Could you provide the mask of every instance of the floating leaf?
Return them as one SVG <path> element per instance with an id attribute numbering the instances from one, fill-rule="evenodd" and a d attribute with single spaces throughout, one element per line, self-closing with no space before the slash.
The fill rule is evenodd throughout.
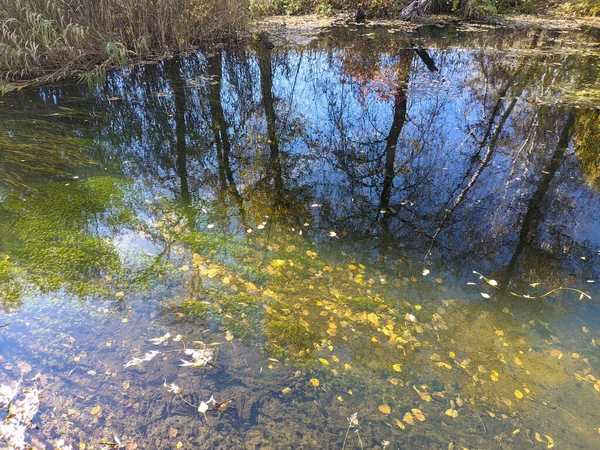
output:
<path id="1" fill-rule="evenodd" d="M 310 381 L 310 382 L 314 387 L 318 387 L 320 385 L 320 381 L 319 380 L 315 378 L 311 378 Z"/>
<path id="2" fill-rule="evenodd" d="M 209 407 L 207 403 L 203 401 L 201 401 L 199 408 L 198 406 L 198 411 L 203 414 L 204 414 L 208 411 Z"/>
<path id="3" fill-rule="evenodd" d="M 426 420 L 425 416 L 423 414 L 420 409 L 412 409 L 412 412 L 417 419 L 422 422 Z"/>
<path id="4" fill-rule="evenodd" d="M 388 415 L 391 413 L 391 409 L 389 405 L 385 404 L 383 404 L 378 407 L 379 411 L 386 415 Z"/>
<path id="5" fill-rule="evenodd" d="M 394 364 L 392 367 L 395 372 L 400 372 L 402 371 L 402 367 L 401 363 L 396 363 L 398 364 Z"/>
<path id="6" fill-rule="evenodd" d="M 377 327 L 379 327 L 379 319 L 377 315 L 373 313 L 369 313 L 367 316 L 367 318 L 369 321 L 370 322 Z"/>
<path id="7" fill-rule="evenodd" d="M 515 397 L 519 399 L 522 399 L 523 397 L 523 393 L 519 390 L 515 390 L 514 393 Z"/>
<path id="8" fill-rule="evenodd" d="M 452 408 L 451 408 L 447 410 L 446 409 L 445 414 L 449 416 L 449 417 L 456 418 L 458 417 L 458 411 Z"/>
<path id="9" fill-rule="evenodd" d="M 329 365 L 329 361 L 328 360 L 323 358 L 319 358 L 319 360 L 322 364 L 327 365 Z"/>
<path id="10" fill-rule="evenodd" d="M 482 292 L 481 295 L 483 298 L 488 299 L 492 297 L 489 294 L 485 293 Z"/>
<path id="11" fill-rule="evenodd" d="M 394 421 L 398 427 L 404 430 L 405 429 L 405 425 L 399 420 L 396 418 L 395 417 Z"/>

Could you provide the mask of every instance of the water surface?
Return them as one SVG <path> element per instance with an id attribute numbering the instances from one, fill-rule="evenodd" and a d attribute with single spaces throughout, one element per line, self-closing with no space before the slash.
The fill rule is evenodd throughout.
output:
<path id="1" fill-rule="evenodd" d="M 61 438 L 75 447 L 264 449 L 367 448 L 597 448 L 600 444 L 597 282 L 600 266 L 600 93 L 598 75 L 600 38 L 592 32 L 502 30 L 473 27 L 424 29 L 411 35 L 391 28 L 342 28 L 328 31 L 305 46 L 266 45 L 265 39 L 111 74 L 104 85 L 93 89 L 70 82 L 10 94 L 0 99 L 0 297 L 0 366 L 0 381 L 42 389 L 41 408 L 28 439 L 40 449 Z M 214 358 L 203 367 L 186 366 L 185 349 L 209 350 Z"/>

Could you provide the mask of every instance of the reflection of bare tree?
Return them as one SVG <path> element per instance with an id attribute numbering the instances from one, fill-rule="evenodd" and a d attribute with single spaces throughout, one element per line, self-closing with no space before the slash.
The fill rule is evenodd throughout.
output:
<path id="1" fill-rule="evenodd" d="M 182 199 L 185 205 L 189 205 L 190 201 L 190 196 L 188 180 L 187 163 L 186 128 L 185 120 L 186 104 L 185 94 L 183 81 L 181 77 L 179 60 L 176 59 L 169 64 L 169 75 L 174 99 L 175 113 L 174 112 L 175 128 L 176 167 L 180 182 Z"/>
<path id="2" fill-rule="evenodd" d="M 231 145 L 228 130 L 229 127 L 224 114 L 222 103 L 221 95 L 223 71 L 222 70 L 222 51 L 219 50 L 212 54 L 208 58 L 207 71 L 211 81 L 209 92 L 209 102 L 211 119 L 211 123 L 217 155 L 219 178 L 221 186 L 221 193 L 228 189 L 238 206 L 242 221 L 245 224 L 245 211 L 242 198 L 238 191 L 231 165 Z"/>
<path id="3" fill-rule="evenodd" d="M 272 184 L 274 202 L 276 207 L 280 207 L 284 203 L 282 164 L 279 145 L 279 139 L 277 133 L 276 118 L 273 95 L 273 78 L 272 55 L 272 49 L 261 44 L 257 51 L 258 64 L 260 72 L 260 80 L 262 104 L 265 112 L 269 150 L 270 148 L 267 171 L 267 181 Z"/>
<path id="4" fill-rule="evenodd" d="M 507 266 L 501 279 L 501 285 L 507 288 L 514 275 L 520 258 L 529 243 L 531 231 L 542 216 L 542 204 L 549 190 L 551 182 L 555 177 L 564 160 L 564 157 L 574 132 L 573 126 L 575 121 L 573 112 L 568 112 L 560 136 L 559 140 L 552 155 L 548 166 L 541 177 L 533 194 L 527 205 L 526 212 L 522 221 L 517 245 Z"/>

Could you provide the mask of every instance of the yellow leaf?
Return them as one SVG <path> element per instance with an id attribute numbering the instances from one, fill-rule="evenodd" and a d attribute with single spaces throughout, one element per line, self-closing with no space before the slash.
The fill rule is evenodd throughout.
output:
<path id="1" fill-rule="evenodd" d="M 535 439 L 539 442 L 543 442 L 543 440 L 540 434 L 536 432 L 535 435 Z"/>
<path id="2" fill-rule="evenodd" d="M 179 449 L 183 447 L 183 443 L 180 441 L 176 444 L 176 448 Z"/>
<path id="3" fill-rule="evenodd" d="M 422 413 L 421 410 L 417 409 L 412 409 L 412 411 L 414 415 L 418 420 L 422 422 L 425 421 L 425 417 Z"/>
<path id="4" fill-rule="evenodd" d="M 100 413 L 101 411 L 101 407 L 99 405 L 95 406 L 91 411 L 91 414 L 94 415 L 96 415 Z"/>
<path id="5" fill-rule="evenodd" d="M 374 313 L 370 313 L 367 315 L 367 319 L 377 327 L 379 326 L 379 320 L 378 316 Z"/>
<path id="6" fill-rule="evenodd" d="M 599 393 L 600 391 L 600 380 L 598 380 L 594 385 L 594 389 L 598 391 Z"/>
<path id="7" fill-rule="evenodd" d="M 515 390 L 514 393 L 515 397 L 519 398 L 517 399 L 522 399 L 523 397 L 523 393 L 519 390 Z"/>
<path id="8" fill-rule="evenodd" d="M 442 362 L 438 362 L 435 364 L 439 367 L 446 368 L 444 369 L 451 370 L 452 368 L 453 367 L 448 364 L 443 362 Z"/>
<path id="9" fill-rule="evenodd" d="M 314 387 L 318 387 L 320 384 L 319 380 L 315 378 L 311 378 L 310 381 L 310 382 Z"/>
<path id="10" fill-rule="evenodd" d="M 322 364 L 327 365 L 329 365 L 329 361 L 323 358 L 319 358 L 319 360 Z"/>
<path id="11" fill-rule="evenodd" d="M 391 413 L 391 409 L 389 405 L 383 404 L 378 407 L 379 411 L 386 415 L 388 415 Z"/>
<path id="12" fill-rule="evenodd" d="M 281 391 L 284 396 L 289 394 L 292 390 L 291 388 L 287 387 L 283 389 L 281 390 L 283 391 Z"/>
<path id="13" fill-rule="evenodd" d="M 558 357 L 556 358 L 561 359 L 563 355 L 561 351 L 555 349 L 550 352 L 550 355 L 553 357 Z"/>
<path id="14" fill-rule="evenodd" d="M 412 415 L 410 412 L 406 412 L 403 418 L 403 421 L 409 424 L 414 425 L 414 420 Z"/>
<path id="15" fill-rule="evenodd" d="M 553 439 L 549 436 L 548 435 L 544 435 L 548 442 L 547 448 L 549 449 L 554 447 L 554 443 Z"/>
<path id="16" fill-rule="evenodd" d="M 401 372 L 402 370 L 401 363 L 396 363 L 398 364 L 394 364 L 392 367 L 395 372 Z"/>
<path id="17" fill-rule="evenodd" d="M 79 448 L 82 450 L 85 450 L 86 448 L 86 444 L 82 442 L 79 444 Z"/>
<path id="18" fill-rule="evenodd" d="M 402 429 L 404 430 L 405 429 L 405 425 L 399 420 L 395 418 L 394 420 L 397 426 Z"/>
<path id="19" fill-rule="evenodd" d="M 452 408 L 449 409 L 445 411 L 446 412 L 444 413 L 450 417 L 454 418 L 458 417 L 458 411 Z"/>
<path id="20" fill-rule="evenodd" d="M 422 392 L 418 391 L 419 395 L 423 401 L 430 402 L 432 399 L 429 393 L 425 392 Z"/>

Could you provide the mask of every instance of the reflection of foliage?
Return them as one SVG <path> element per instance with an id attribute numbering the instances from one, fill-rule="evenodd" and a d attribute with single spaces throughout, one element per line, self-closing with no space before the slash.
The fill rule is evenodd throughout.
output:
<path id="1" fill-rule="evenodd" d="M 9 195 L 0 206 L 0 214 L 7 218 L 2 225 L 6 253 L 22 268 L 36 285 L 46 292 L 58 289 L 65 286 L 74 293 L 84 294 L 101 288 L 103 277 L 113 275 L 120 267 L 119 259 L 109 243 L 102 239 L 93 229 L 98 223 L 89 222 L 94 220 L 99 221 L 111 206 L 115 206 L 122 195 L 117 183 L 109 178 L 94 178 L 84 182 L 72 183 L 67 190 L 63 183 L 51 183 L 37 186 L 38 193 L 29 195 L 25 203 L 18 195 Z M 117 211 L 110 219 L 117 222 L 122 219 Z"/>
<path id="2" fill-rule="evenodd" d="M 583 176 L 587 184 L 597 190 L 600 190 L 600 154 L 599 150 L 600 142 L 600 112 L 596 110 L 586 109 L 579 114 L 575 125 L 576 139 L 576 144 L 575 151 L 581 163 L 583 172 Z"/>

